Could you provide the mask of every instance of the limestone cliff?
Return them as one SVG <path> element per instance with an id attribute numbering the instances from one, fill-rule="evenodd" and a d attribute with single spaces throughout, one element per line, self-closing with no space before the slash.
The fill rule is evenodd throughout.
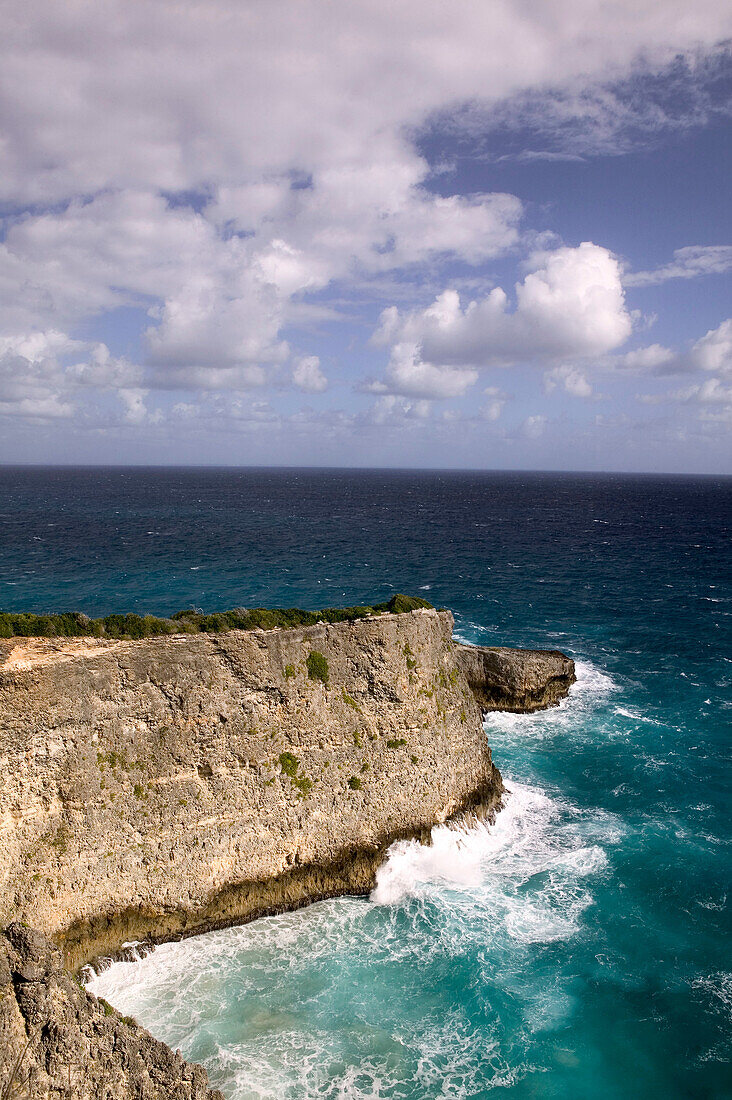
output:
<path id="1" fill-rule="evenodd" d="M 500 647 L 465 646 L 457 644 L 455 648 L 456 663 L 466 677 L 469 686 L 483 710 L 503 710 L 525 713 L 553 706 L 566 696 L 570 686 L 575 682 L 574 662 L 561 652 L 548 650 L 529 650 Z"/>
<path id="2" fill-rule="evenodd" d="M 462 809 L 495 806 L 502 790 L 481 725 L 481 711 L 459 666 L 450 613 L 425 610 L 343 623 L 282 630 L 172 636 L 131 642 L 90 639 L 26 639 L 3 643 L 4 662 L 0 667 L 0 824 L 3 850 L 0 925 L 22 918 L 56 939 L 72 967 L 127 940 L 166 937 L 212 927 L 341 891 L 368 891 L 383 848 L 398 836 L 419 836 Z"/>

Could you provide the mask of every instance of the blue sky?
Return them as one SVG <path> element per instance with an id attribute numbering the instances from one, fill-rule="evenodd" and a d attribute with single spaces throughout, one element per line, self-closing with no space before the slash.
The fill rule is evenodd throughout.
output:
<path id="1" fill-rule="evenodd" d="M 0 462 L 360 465 L 732 472 L 732 228 L 730 224 L 732 20 L 723 5 L 579 0 L 495 4 L 312 0 L 190 5 L 85 1 L 72 6 L 11 4 L 0 69 L 0 211 Z"/>

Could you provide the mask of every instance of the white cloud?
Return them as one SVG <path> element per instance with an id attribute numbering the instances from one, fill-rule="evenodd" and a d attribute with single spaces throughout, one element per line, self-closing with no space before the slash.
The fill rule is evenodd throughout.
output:
<path id="1" fill-rule="evenodd" d="M 391 357 L 383 386 L 393 392 L 420 392 L 427 396 L 456 396 L 474 382 L 479 368 L 528 360 L 544 364 L 553 360 L 601 356 L 623 343 L 631 333 L 632 322 L 625 305 L 618 261 L 608 250 L 587 241 L 576 248 L 565 247 L 531 257 L 532 269 L 516 287 L 516 306 L 511 312 L 506 292 L 495 287 L 485 298 L 468 303 L 463 310 L 458 292 L 446 289 L 428 308 L 403 315 L 393 306 L 383 312 L 373 341 L 391 346 Z M 579 393 L 586 385 L 575 370 L 570 392 Z"/>
<path id="2" fill-rule="evenodd" d="M 420 123 L 433 111 L 465 101 L 494 102 L 531 86 L 621 75 L 642 49 L 651 63 L 666 62 L 682 46 L 714 42 L 730 34 L 725 5 L 701 0 L 691 8 L 681 0 L 640 6 L 632 0 L 589 0 L 578 14 L 574 0 L 536 0 L 530 10 L 517 5 L 480 5 L 471 0 L 456 0 L 448 8 L 439 0 L 394 4 L 386 0 L 354 0 L 336 12 L 321 0 L 275 0 L 255 5 L 223 0 L 183 8 L 172 0 L 130 4 L 122 0 L 85 0 L 62 7 L 48 0 L 7 11 L 1 68 L 6 130 L 2 197 L 10 201 L 53 201 L 118 186 L 175 190 L 251 182 L 264 186 L 271 175 L 295 170 L 305 176 L 319 165 L 374 163 L 393 145 L 402 127 Z"/>
<path id="3" fill-rule="evenodd" d="M 577 368 L 567 365 L 559 365 L 544 374 L 544 387 L 547 392 L 551 392 L 558 387 L 563 388 L 570 395 L 582 398 L 587 398 L 593 396 L 593 389 L 585 374 Z"/>
<path id="4" fill-rule="evenodd" d="M 524 420 L 520 428 L 521 434 L 525 437 L 532 440 L 538 439 L 543 435 L 548 422 L 547 417 L 542 414 L 536 414 L 528 417 Z"/>
<path id="5" fill-rule="evenodd" d="M 689 357 L 690 363 L 693 368 L 717 373 L 726 376 L 732 375 L 732 317 L 721 323 L 716 329 L 708 331 L 692 348 Z"/>
<path id="6" fill-rule="evenodd" d="M 478 373 L 475 369 L 438 365 L 423 361 L 417 342 L 405 341 L 393 345 L 385 379 L 370 384 L 364 387 L 367 391 L 378 393 L 386 392 L 430 399 L 442 399 L 460 396 L 477 380 Z"/>
<path id="7" fill-rule="evenodd" d="M 650 271 L 632 272 L 624 274 L 623 280 L 624 286 L 640 286 L 655 285 L 676 278 L 689 279 L 712 274 L 722 274 L 732 269 L 732 246 L 688 246 L 674 251 L 673 262 Z"/>
<path id="8" fill-rule="evenodd" d="M 328 380 L 320 368 L 320 359 L 316 356 L 309 356 L 300 359 L 295 366 L 292 373 L 292 379 L 295 386 L 304 392 L 313 393 L 323 392 L 328 387 Z"/>
<path id="9" fill-rule="evenodd" d="M 124 419 L 126 423 L 137 425 L 148 423 L 159 423 L 162 417 L 159 411 L 151 414 L 148 409 L 146 403 L 148 391 L 141 388 L 121 388 L 116 392 L 124 408 Z"/>
<path id="10" fill-rule="evenodd" d="M 489 421 L 495 421 L 499 419 L 509 395 L 505 393 L 495 386 L 490 386 L 485 388 L 483 392 L 490 400 L 480 407 L 479 414 L 482 419 Z"/>
<path id="11" fill-rule="evenodd" d="M 412 400 L 399 395 L 386 394 L 377 398 L 366 416 L 366 421 L 377 426 L 396 425 L 404 425 L 426 421 L 430 417 L 431 406 L 429 401 L 424 399 Z"/>
<path id="12" fill-rule="evenodd" d="M 495 105 L 487 106 L 478 99 L 464 107 L 451 122 L 453 129 L 469 137 L 491 135 L 499 131 L 505 144 L 513 129 L 521 136 L 514 150 L 497 156 L 496 161 L 579 160 L 598 155 L 618 155 L 636 149 L 646 150 L 668 134 L 710 124 L 714 119 L 730 117 L 730 101 L 725 92 L 729 54 L 729 21 L 711 50 L 700 48 L 700 40 L 692 34 L 684 51 L 665 52 L 663 48 L 639 54 L 628 72 L 620 64 L 597 81 L 553 80 L 537 87 L 531 85 Z M 654 19 L 666 10 L 673 21 L 675 13 L 665 4 L 645 7 L 643 15 Z M 485 157 L 491 158 L 492 141 L 485 142 Z M 620 10 L 614 3 L 607 12 Z M 657 44 L 661 43 L 664 33 L 661 29 Z"/>
<path id="13" fill-rule="evenodd" d="M 675 353 L 670 349 L 658 344 L 654 344 L 625 353 L 618 360 L 619 365 L 631 369 L 635 369 L 643 371 L 650 370 L 671 364 L 676 358 Z"/>
<path id="14" fill-rule="evenodd" d="M 695 414 L 698 420 L 709 425 L 725 425 L 732 422 L 732 385 L 716 377 L 712 377 L 701 382 L 678 390 L 659 394 L 637 394 L 638 400 L 647 405 L 673 405 L 690 407 L 695 410 Z"/>
<path id="15" fill-rule="evenodd" d="M 717 328 L 710 330 L 689 347 L 675 350 L 656 344 L 633 350 L 608 362 L 610 366 L 615 365 L 633 370 L 661 375 L 682 374 L 703 371 L 717 374 L 724 377 L 732 376 L 732 319 L 726 319 Z"/>
<path id="16" fill-rule="evenodd" d="M 588 90 L 626 73 L 642 50 L 650 67 L 664 64 L 679 48 L 710 46 L 726 32 L 726 16 L 712 0 L 640 5 L 634 0 L 588 0 L 578 17 L 575 0 L 538 0 L 532 5 L 357 0 L 337 8 L 320 0 L 269 0 L 265 5 L 213 0 L 204 5 L 84 0 L 65 5 L 39 0 L 11 6 L 0 43 L 0 140 L 3 152 L 0 198 L 11 212 L 0 248 L 0 333 L 6 341 L 0 372 L 5 407 L 68 415 L 91 394 L 116 393 L 127 418 L 146 423 L 149 391 L 179 389 L 238 394 L 289 378 L 307 392 L 321 392 L 324 375 L 295 358 L 304 297 L 339 282 L 402 278 L 409 302 L 420 278 L 444 287 L 443 270 L 485 263 L 520 244 L 521 201 L 507 194 L 437 195 L 414 134 L 468 102 L 490 108 L 530 87 L 560 86 L 577 105 Z M 427 311 L 392 317 L 392 354 L 381 395 L 402 397 L 390 410 L 418 417 L 426 400 L 464 395 L 485 364 L 596 356 L 621 345 L 631 329 L 614 257 L 595 244 L 535 256 L 533 269 L 517 287 L 515 309 L 500 289 L 463 308 L 455 291 L 447 291 Z M 108 345 L 73 339 L 91 320 L 103 332 L 104 317 L 122 307 L 147 317 L 139 364 L 111 353 Z M 248 424 L 262 421 L 239 396 L 227 399 Z"/>
<path id="17" fill-rule="evenodd" d="M 140 368 L 123 358 L 113 357 L 105 344 L 73 340 L 56 330 L 0 337 L 0 415 L 26 417 L 36 420 L 68 418 L 76 414 L 83 395 L 116 392 L 126 406 L 128 415 L 133 412 L 134 398 L 126 399 L 124 394 L 146 393 L 134 388 L 140 377 Z"/>

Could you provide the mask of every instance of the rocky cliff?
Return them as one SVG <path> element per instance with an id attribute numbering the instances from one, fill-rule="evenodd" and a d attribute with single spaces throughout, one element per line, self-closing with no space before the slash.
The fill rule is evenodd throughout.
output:
<path id="1" fill-rule="evenodd" d="M 115 951 L 127 940 L 159 941 L 237 922 L 344 892 L 367 893 L 387 846 L 398 837 L 427 837 L 432 826 L 464 812 L 490 814 L 500 803 L 502 786 L 481 726 L 483 708 L 531 709 L 556 702 L 573 680 L 573 663 L 560 654 L 476 649 L 452 642 L 452 614 L 426 609 L 291 629 L 177 635 L 133 641 L 90 639 L 0 639 L 0 927 L 13 921 L 0 945 L 0 1096 L 72 1097 L 212 1099 L 204 1074 L 85 993 L 68 973 L 95 956 Z"/>
<path id="2" fill-rule="evenodd" d="M 455 645 L 456 665 L 464 674 L 471 690 L 483 710 L 503 710 L 526 713 L 553 706 L 566 696 L 570 687 L 575 681 L 574 662 L 560 651 Z"/>
<path id="3" fill-rule="evenodd" d="M 3 852 L 0 925 L 20 918 L 55 938 L 71 968 L 130 939 L 162 938 L 208 928 L 344 890 L 367 891 L 383 848 L 399 836 L 420 835 L 460 810 L 496 805 L 502 787 L 482 731 L 480 708 L 460 668 L 449 613 L 426 610 L 343 623 L 284 630 L 185 635 L 130 642 L 89 639 L 25 639 L 4 643 L 0 678 L 1 751 L 0 812 Z"/>
<path id="4" fill-rule="evenodd" d="M 189 1064 L 131 1020 L 122 1017 L 107 1004 L 86 992 L 61 965 L 61 953 L 42 935 L 15 922 L 0 937 L 0 1095 L 3 1100 L 26 1098 L 49 1100 L 160 1100 L 224 1100 L 220 1092 L 210 1089 L 203 1068 Z"/>

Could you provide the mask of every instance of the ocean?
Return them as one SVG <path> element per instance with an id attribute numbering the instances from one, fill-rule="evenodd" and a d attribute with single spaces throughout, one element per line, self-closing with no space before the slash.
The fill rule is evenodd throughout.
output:
<path id="1" fill-rule="evenodd" d="M 708 1100 L 732 1097 L 732 1026 L 730 720 L 732 713 L 732 580 L 730 566 L 732 483 L 729 479 L 521 473 L 178 469 L 0 469 L 0 610 L 171 613 L 184 607 L 327 606 L 380 601 L 401 590 L 454 610 L 457 637 L 468 642 L 560 648 L 577 660 L 578 681 L 561 707 L 531 716 L 490 714 L 484 728 L 510 794 L 494 825 L 463 830 L 435 829 L 431 848 L 403 842 L 390 851 L 371 898 L 343 898 L 159 948 L 139 962 L 115 964 L 92 979 L 91 988 L 191 1059 L 202 1062 L 229 1100 L 424 1100 L 494 1096 L 572 1100 Z"/>

